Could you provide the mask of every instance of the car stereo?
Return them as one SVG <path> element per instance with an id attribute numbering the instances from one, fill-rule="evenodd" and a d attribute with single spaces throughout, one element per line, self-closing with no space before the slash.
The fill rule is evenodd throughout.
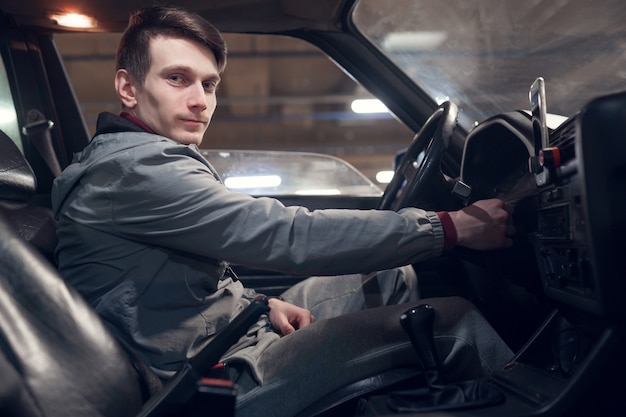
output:
<path id="1" fill-rule="evenodd" d="M 539 196 L 539 207 L 537 219 L 537 230 L 535 238 L 535 247 L 539 268 L 541 272 L 544 289 L 547 295 L 557 299 L 595 313 L 599 313 L 599 302 L 594 275 L 592 254 L 588 245 L 586 236 L 588 232 L 586 225 L 585 213 L 582 203 L 582 190 L 578 173 L 561 183 L 548 186 Z"/>

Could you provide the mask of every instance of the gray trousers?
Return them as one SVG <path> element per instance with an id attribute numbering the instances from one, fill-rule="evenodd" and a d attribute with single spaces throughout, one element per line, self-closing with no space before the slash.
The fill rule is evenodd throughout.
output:
<path id="1" fill-rule="evenodd" d="M 316 318 L 316 322 L 288 336 L 276 339 L 267 345 L 257 363 L 262 375 L 262 381 L 255 380 L 250 373 L 240 370 L 233 375 L 239 389 L 236 413 L 237 417 L 292 416 L 329 393 L 348 384 L 393 368 L 417 365 L 416 355 L 406 334 L 401 327 L 399 317 L 408 309 L 422 303 L 432 304 L 436 312 L 434 328 L 436 346 L 448 376 L 452 379 L 461 380 L 487 375 L 507 362 L 514 355 L 470 302 L 458 297 L 417 300 L 417 281 L 411 266 L 365 276 L 353 275 L 337 277 L 312 277 L 286 291 L 283 296 L 288 301 L 309 309 Z"/>

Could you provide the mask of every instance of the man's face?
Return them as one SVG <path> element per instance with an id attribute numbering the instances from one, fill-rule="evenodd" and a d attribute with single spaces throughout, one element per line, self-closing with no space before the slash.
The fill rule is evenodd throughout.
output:
<path id="1" fill-rule="evenodd" d="M 187 39 L 159 36 L 151 39 L 150 46 L 151 64 L 142 86 L 134 82 L 135 94 L 135 106 L 129 108 L 130 112 L 140 119 L 158 134 L 168 137 L 182 144 L 200 144 L 216 107 L 216 88 L 220 78 L 214 55 L 208 47 Z"/>

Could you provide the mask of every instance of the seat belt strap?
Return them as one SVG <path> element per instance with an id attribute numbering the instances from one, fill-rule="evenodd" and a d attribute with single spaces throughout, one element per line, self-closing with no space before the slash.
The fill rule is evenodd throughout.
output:
<path id="1" fill-rule="evenodd" d="M 52 144 L 52 140 L 50 131 L 54 126 L 54 121 L 46 119 L 42 113 L 37 110 L 30 110 L 28 114 L 29 123 L 22 127 L 22 133 L 29 138 L 31 142 L 35 147 L 47 165 L 54 177 L 59 176 L 62 170 Z"/>

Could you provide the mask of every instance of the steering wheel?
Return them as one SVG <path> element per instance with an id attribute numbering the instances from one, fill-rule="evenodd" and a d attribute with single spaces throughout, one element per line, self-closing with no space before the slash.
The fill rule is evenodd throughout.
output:
<path id="1" fill-rule="evenodd" d="M 396 211 L 410 205 L 416 205 L 421 208 L 425 201 L 425 197 L 441 189 L 442 184 L 446 182 L 444 175 L 441 170 L 441 163 L 443 155 L 447 149 L 452 135 L 457 124 L 458 108 L 454 103 L 447 101 L 438 107 L 415 136 L 397 167 L 392 180 L 386 188 L 377 209 L 390 209 Z M 419 163 L 418 158 L 423 152 L 423 157 Z"/>

